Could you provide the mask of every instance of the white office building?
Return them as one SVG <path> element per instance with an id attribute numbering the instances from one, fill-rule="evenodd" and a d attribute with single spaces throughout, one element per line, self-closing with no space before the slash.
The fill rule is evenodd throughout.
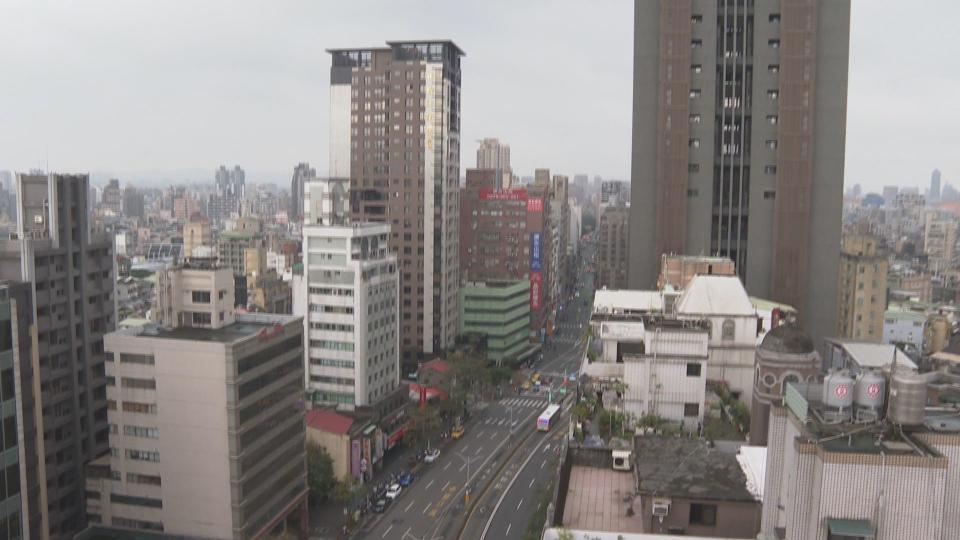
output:
<path id="1" fill-rule="evenodd" d="M 306 385 L 315 404 L 335 404 L 347 408 L 374 404 L 399 386 L 398 297 L 399 287 L 396 256 L 390 253 L 388 246 L 391 225 L 378 223 L 358 223 L 339 225 L 306 225 L 303 229 L 303 273 L 293 276 L 294 313 L 304 318 L 307 346 L 305 351 Z"/>

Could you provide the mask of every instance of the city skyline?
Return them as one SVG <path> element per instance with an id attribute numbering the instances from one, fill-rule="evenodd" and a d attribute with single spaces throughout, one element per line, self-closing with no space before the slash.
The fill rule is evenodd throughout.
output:
<path id="1" fill-rule="evenodd" d="M 327 47 L 381 44 L 381 36 L 433 36 L 455 40 L 464 49 L 469 70 L 463 105 L 463 151 L 472 156 L 483 137 L 499 137 L 514 149 L 514 169 L 521 177 L 546 164 L 560 172 L 629 180 L 633 5 L 623 1 L 590 8 L 571 2 L 545 13 L 540 3 L 510 5 L 509 18 L 502 9 L 429 3 L 415 11 L 387 3 L 377 9 L 381 15 L 358 29 L 333 22 L 360 18 L 368 6 L 291 3 L 289 9 L 268 11 L 248 4 L 200 7 L 183 19 L 178 5 L 151 6 L 149 12 L 140 3 L 108 9 L 85 5 L 82 12 L 52 4 L 2 5 L 19 24 L 11 28 L 10 47 L 0 53 L 0 69 L 19 76 L 0 90 L 0 117 L 9 128 L 0 137 L 0 170 L 24 171 L 34 168 L 90 171 L 94 185 L 114 176 L 125 182 L 206 182 L 220 162 L 238 163 L 250 173 L 250 182 L 286 184 L 292 166 L 304 160 L 321 170 L 327 169 Z M 950 163 L 950 150 L 959 142 L 949 126 L 960 120 L 960 111 L 936 106 L 948 102 L 960 79 L 942 68 L 950 65 L 951 37 L 948 12 L 960 9 L 940 1 L 939 18 L 923 18 L 908 6 L 884 1 L 854 4 L 852 14 L 846 186 L 860 183 L 866 192 L 878 192 L 887 184 L 926 186 L 932 169 L 941 169 L 944 183 L 960 184 L 960 163 Z M 921 29 L 907 46 L 887 39 L 883 29 L 904 24 Z M 45 84 L 52 65 L 73 89 L 67 94 Z M 491 25 L 512 39 L 491 38 Z M 524 91 L 553 81 L 548 92 Z M 901 59 L 896 70 L 887 69 L 891 59 Z M 551 30 L 539 33 L 527 31 L 534 25 Z M 902 95 L 920 96 L 903 104 Z"/>

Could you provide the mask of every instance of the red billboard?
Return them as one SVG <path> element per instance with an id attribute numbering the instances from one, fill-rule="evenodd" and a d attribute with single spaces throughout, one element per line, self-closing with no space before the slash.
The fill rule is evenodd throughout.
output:
<path id="1" fill-rule="evenodd" d="M 527 212 L 539 213 L 543 212 L 544 206 L 542 198 L 528 198 L 527 201 Z"/>
<path id="2" fill-rule="evenodd" d="M 540 309 L 542 304 L 542 272 L 538 271 L 530 271 L 530 306 L 532 311 L 536 311 Z"/>
<path id="3" fill-rule="evenodd" d="M 527 200 L 527 191 L 521 188 L 502 190 L 497 190 L 490 188 L 481 188 L 479 191 L 479 196 L 480 200 L 497 200 L 512 201 Z"/>

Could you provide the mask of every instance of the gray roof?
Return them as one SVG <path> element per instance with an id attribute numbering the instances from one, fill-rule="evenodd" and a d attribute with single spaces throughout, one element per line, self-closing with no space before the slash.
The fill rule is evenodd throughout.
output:
<path id="1" fill-rule="evenodd" d="M 747 488 L 747 479 L 736 457 L 737 451 L 735 447 L 711 446 L 703 439 L 648 436 L 640 436 L 635 439 L 636 458 L 638 477 L 638 490 L 640 494 L 679 498 L 752 502 L 757 500 Z"/>
<path id="2" fill-rule="evenodd" d="M 759 347 L 764 350 L 781 353 L 792 354 L 808 354 L 815 351 L 813 340 L 801 329 L 793 325 L 781 325 L 768 332 L 763 339 Z"/>

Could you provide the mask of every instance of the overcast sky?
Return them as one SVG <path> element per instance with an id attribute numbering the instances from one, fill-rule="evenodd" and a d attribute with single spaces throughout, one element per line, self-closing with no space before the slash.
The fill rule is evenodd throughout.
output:
<path id="1" fill-rule="evenodd" d="M 571 175 L 580 172 L 612 178 L 629 179 L 630 153 L 632 2 L 625 0 L 433 0 L 187 1 L 87 0 L 81 2 L 0 0 L 0 169 L 23 170 L 49 163 L 51 169 L 119 176 L 124 183 L 144 179 L 211 180 L 218 164 L 241 164 L 251 181 L 287 181 L 296 162 L 307 161 L 326 172 L 329 59 L 326 47 L 381 46 L 386 40 L 452 38 L 467 54 L 463 61 L 462 167 L 473 166 L 477 139 L 493 135 L 510 143 L 515 172 L 529 175 L 536 166 Z M 927 185 L 931 168 L 940 167 L 944 180 L 960 186 L 960 35 L 955 31 L 960 5 L 946 0 L 922 0 L 923 9 L 902 0 L 854 0 L 848 104 L 846 183 L 877 189 L 884 184 Z"/>

